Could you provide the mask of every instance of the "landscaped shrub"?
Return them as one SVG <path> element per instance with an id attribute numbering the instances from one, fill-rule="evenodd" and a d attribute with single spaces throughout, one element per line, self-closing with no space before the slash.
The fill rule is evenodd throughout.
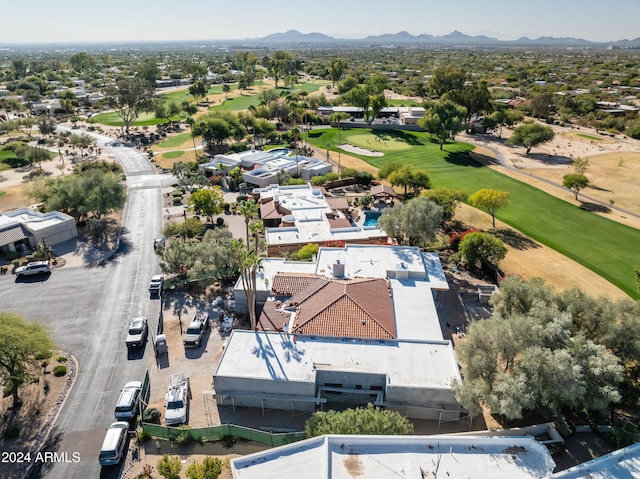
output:
<path id="1" fill-rule="evenodd" d="M 39 361 L 44 360 L 51 358 L 52 354 L 51 352 L 40 352 L 34 356 L 34 360 L 35 359 Z"/>
<path id="2" fill-rule="evenodd" d="M 180 445 L 185 445 L 191 442 L 192 438 L 188 430 L 181 430 L 176 436 L 176 442 Z"/>
<path id="3" fill-rule="evenodd" d="M 324 185 L 327 181 L 325 177 L 326 176 L 313 176 L 315 177 L 311 178 L 311 184 L 314 186 L 320 186 Z"/>
<path id="4" fill-rule="evenodd" d="M 161 419 L 161 414 L 159 410 L 155 407 L 151 407 L 144 410 L 142 420 L 144 423 L 159 424 Z"/>
<path id="5" fill-rule="evenodd" d="M 65 356 L 59 356 L 55 359 L 60 363 L 64 363 L 68 361 L 68 358 Z"/>
<path id="6" fill-rule="evenodd" d="M 611 434 L 614 445 L 618 448 L 622 448 L 636 443 L 640 441 L 640 430 L 636 425 L 628 421 L 620 421 L 613 426 Z"/>
<path id="7" fill-rule="evenodd" d="M 64 365 L 58 365 L 53 368 L 53 372 L 54 376 L 59 377 L 66 375 L 67 371 L 67 367 Z"/>

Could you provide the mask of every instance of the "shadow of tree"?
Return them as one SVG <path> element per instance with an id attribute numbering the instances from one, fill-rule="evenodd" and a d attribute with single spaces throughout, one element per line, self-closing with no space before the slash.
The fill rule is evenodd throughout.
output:
<path id="1" fill-rule="evenodd" d="M 612 190 L 611 190 L 597 186 L 597 185 L 590 183 L 588 186 L 588 187 L 598 191 L 608 192 L 612 192 Z"/>
<path id="2" fill-rule="evenodd" d="M 403 131 L 397 130 L 372 130 L 372 134 L 379 138 L 379 139 L 383 141 L 388 140 L 393 140 L 403 142 L 413 146 L 419 146 L 425 144 L 420 139 L 415 136 Z M 431 142 L 435 141 L 430 137 Z"/>
<path id="3" fill-rule="evenodd" d="M 53 426 L 46 440 L 42 445 L 38 451 L 56 452 L 59 449 L 63 434 L 58 428 L 58 426 Z M 54 461 L 33 461 L 32 464 L 27 473 L 24 477 L 28 479 L 37 479 L 45 476 L 47 471 L 53 467 Z"/>
<path id="4" fill-rule="evenodd" d="M 457 166 L 461 166 L 477 168 L 485 166 L 482 163 L 476 160 L 466 151 L 460 152 L 452 152 L 447 155 L 445 159 L 446 162 Z M 487 159 L 488 162 L 493 160 L 488 157 L 481 155 L 475 155 Z"/>
<path id="5" fill-rule="evenodd" d="M 519 250 L 524 250 L 541 247 L 539 244 L 518 232 L 509 228 L 499 228 L 491 230 L 491 233 L 508 245 Z"/>
<path id="6" fill-rule="evenodd" d="M 529 153 L 529 155 L 525 155 L 526 158 L 538 161 L 546 164 L 553 165 L 571 165 L 573 161 L 573 158 L 567 156 L 561 155 L 554 155 L 543 153 L 537 153 Z"/>
<path id="7" fill-rule="evenodd" d="M 609 213 L 611 212 L 611 208 L 607 207 L 607 206 L 591 202 L 589 202 L 581 201 L 580 208 L 581 209 L 592 212 L 597 213 Z"/>

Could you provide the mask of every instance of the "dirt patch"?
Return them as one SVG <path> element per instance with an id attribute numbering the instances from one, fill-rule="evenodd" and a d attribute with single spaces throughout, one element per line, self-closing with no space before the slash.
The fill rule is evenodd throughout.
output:
<path id="1" fill-rule="evenodd" d="M 75 360 L 71 358 L 65 362 L 59 362 L 56 358 L 60 356 L 68 357 L 64 353 L 58 352 L 48 361 L 46 366 L 36 380 L 20 387 L 19 393 L 23 403 L 19 409 L 12 409 L 12 398 L 8 397 L 0 399 L 0 408 L 2 412 L 1 424 L 0 451 L 7 452 L 25 453 L 30 451 L 33 455 L 39 448 L 52 428 L 69 391 L 76 374 Z M 10 462 L 0 461 L 0 477 L 13 477 L 16 471 L 16 462 Z M 57 377 L 53 375 L 52 369 L 59 364 L 67 365 L 67 375 Z M 6 431 L 14 427 L 19 429 L 19 437 L 12 439 L 5 438 Z"/>

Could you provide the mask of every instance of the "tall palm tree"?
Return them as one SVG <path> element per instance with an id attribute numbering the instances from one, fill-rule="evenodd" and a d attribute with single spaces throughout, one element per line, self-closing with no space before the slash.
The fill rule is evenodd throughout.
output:
<path id="1" fill-rule="evenodd" d="M 242 201 L 238 206 L 238 211 L 245 219 L 246 241 L 247 248 L 250 244 L 249 235 L 249 224 L 252 219 L 258 218 L 259 209 L 258 205 L 254 199 Z"/>

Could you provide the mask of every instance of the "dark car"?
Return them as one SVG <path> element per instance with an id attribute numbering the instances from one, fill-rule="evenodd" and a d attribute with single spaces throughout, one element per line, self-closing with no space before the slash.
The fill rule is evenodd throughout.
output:
<path id="1" fill-rule="evenodd" d="M 139 317 L 132 319 L 129 325 L 128 332 L 126 340 L 126 344 L 127 348 L 138 347 L 143 346 L 147 340 L 148 332 L 148 323 L 147 318 L 143 317 Z"/>
<path id="2" fill-rule="evenodd" d="M 205 312 L 197 313 L 196 314 L 191 321 L 183 337 L 183 343 L 185 348 L 194 347 L 199 347 L 202 341 L 204 334 L 209 326 L 209 314 Z"/>

